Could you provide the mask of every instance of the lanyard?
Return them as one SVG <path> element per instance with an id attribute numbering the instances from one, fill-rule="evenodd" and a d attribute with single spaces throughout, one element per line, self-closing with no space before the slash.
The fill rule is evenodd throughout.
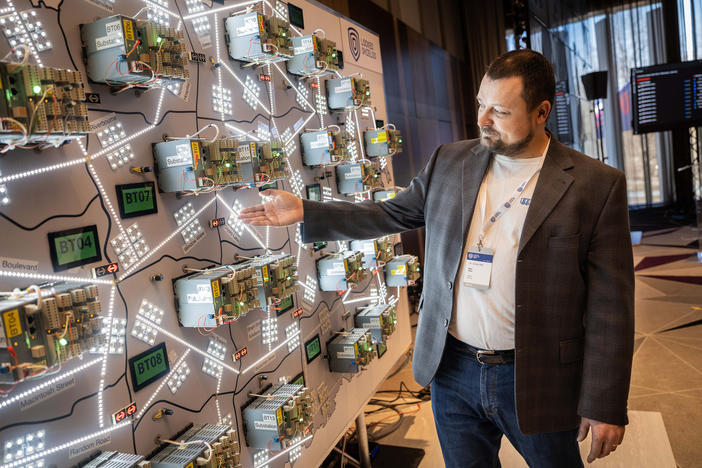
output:
<path id="1" fill-rule="evenodd" d="M 483 221 L 481 231 L 477 245 L 479 249 L 483 249 L 483 241 L 488 230 L 513 206 L 514 202 L 525 189 L 530 182 L 535 178 L 542 168 L 540 166 L 531 176 L 522 182 L 505 202 L 499 206 L 497 210 L 489 219 L 487 225 L 484 220 L 484 214 L 487 204 L 487 199 L 488 195 L 486 190 L 484 198 L 484 203 L 485 207 L 481 207 L 482 214 L 481 218 Z"/>

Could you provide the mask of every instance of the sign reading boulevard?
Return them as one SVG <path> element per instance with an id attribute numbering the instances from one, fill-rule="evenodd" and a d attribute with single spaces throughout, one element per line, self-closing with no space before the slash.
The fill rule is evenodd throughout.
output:
<path id="1" fill-rule="evenodd" d="M 633 112 L 633 130 L 635 134 L 683 128 L 702 125 L 702 61 L 694 61 L 681 63 L 658 65 L 634 69 L 631 72 L 631 81 Z"/>

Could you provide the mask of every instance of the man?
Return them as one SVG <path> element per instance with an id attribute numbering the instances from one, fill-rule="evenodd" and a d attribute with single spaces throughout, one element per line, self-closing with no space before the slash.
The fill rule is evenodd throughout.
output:
<path id="1" fill-rule="evenodd" d="M 532 467 L 581 467 L 578 444 L 592 428 L 592 443 L 587 462 L 609 455 L 623 440 L 633 349 L 633 264 L 624 174 L 561 144 L 544 129 L 555 95 L 554 69 L 545 57 L 528 49 L 506 53 L 491 63 L 478 92 L 480 138 L 437 147 L 425 168 L 395 198 L 381 203 L 314 202 L 300 199 L 284 191 L 271 191 L 272 201 L 242 211 L 241 219 L 250 224 L 282 226 L 304 221 L 304 241 L 372 238 L 424 226 L 426 230 L 424 280 L 413 364 L 415 378 L 420 385 L 431 384 L 435 423 L 447 467 L 499 467 L 498 450 L 503 433 Z"/>

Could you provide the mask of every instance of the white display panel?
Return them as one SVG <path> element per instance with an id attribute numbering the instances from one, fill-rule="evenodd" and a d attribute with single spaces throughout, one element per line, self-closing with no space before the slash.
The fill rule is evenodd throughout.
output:
<path id="1" fill-rule="evenodd" d="M 323 254 L 345 249 L 347 244 L 334 242 L 316 253 L 311 245 L 300 245 L 296 227 L 284 229 L 243 227 L 235 222 L 237 211 L 262 201 L 257 188 L 234 190 L 230 188 L 180 197 L 173 193 L 155 193 L 158 213 L 134 217 L 121 217 L 115 186 L 156 181 L 155 172 L 137 173 L 129 169 L 154 165 L 152 145 L 170 137 L 190 136 L 210 123 L 218 125 L 221 138 L 247 134 L 250 141 L 281 137 L 287 156 L 286 178 L 277 187 L 305 196 L 305 185 L 320 183 L 326 198 L 355 201 L 371 195 L 339 195 L 333 169 L 302 166 L 299 133 L 336 124 L 353 131 L 358 161 L 363 158 L 363 131 L 386 119 L 379 37 L 316 3 L 302 0 L 292 2 L 303 10 L 305 27 L 292 29 L 295 36 L 323 29 L 344 53 L 343 77 L 359 73 L 370 83 L 372 107 L 333 114 L 325 105 L 324 82 L 335 74 L 303 80 L 286 72 L 285 62 L 249 67 L 229 58 L 223 19 L 252 5 L 281 16 L 288 8 L 283 2 L 207 2 L 176 0 L 73 0 L 40 2 L 0 0 L 0 14 L 13 29 L 0 40 L 0 55 L 4 56 L 20 33 L 32 40 L 28 64 L 82 71 L 86 92 L 98 95 L 100 102 L 87 102 L 92 133 L 58 147 L 38 150 L 15 148 L 0 155 L 0 193 L 8 201 L 0 206 L 0 291 L 4 293 L 47 282 L 68 281 L 97 284 L 109 343 L 102 350 L 86 351 L 61 365 L 14 385 L 0 385 L 0 466 L 28 466 L 41 462 L 62 467 L 82 462 L 99 450 L 147 455 L 156 448 L 155 437 L 170 437 L 189 424 L 229 424 L 239 433 L 242 467 L 285 466 L 290 454 L 249 448 L 243 433 L 241 407 L 250 399 L 249 393 L 260 393 L 265 386 L 291 380 L 303 372 L 306 386 L 313 390 L 316 405 L 311 434 L 301 435 L 301 454 L 292 465 L 311 468 L 321 462 L 411 342 L 406 292 L 400 288 L 385 289 L 380 273 L 342 294 L 317 290 L 315 261 Z M 132 90 L 111 94 L 107 85 L 87 81 L 79 26 L 116 14 L 158 22 L 186 32 L 185 50 L 206 55 L 206 63 L 188 61 L 189 83 L 167 89 Z M 296 255 L 300 284 L 292 309 L 268 323 L 276 311 L 253 310 L 231 323 L 212 330 L 179 326 L 172 282 L 190 269 L 206 269 L 268 252 Z M 356 308 L 378 300 L 398 301 L 397 329 L 388 339 L 388 351 L 359 374 L 330 373 L 325 353 L 326 342 L 343 329 L 353 328 Z M 96 225 L 101 260 L 56 272 L 52 263 L 47 234 Z M 135 392 L 127 360 L 164 341 L 171 371 Z M 304 343 L 319 332 L 323 355 L 307 364 Z M 117 260 L 121 252 L 120 271 L 94 280 L 91 269 Z M 114 424 L 111 415 L 135 401 L 137 409 L 133 417 Z M 394 186 L 389 165 L 381 172 L 382 186 Z M 211 229 L 209 221 L 223 216 L 228 226 Z M 221 350 L 213 354 L 211 337 L 216 336 Z M 232 356 L 246 346 L 247 354 L 235 362 Z M 174 412 L 154 420 L 154 415 L 165 408 Z M 265 325 L 276 327 L 277 335 L 267 334 Z M 271 77 L 270 83 L 258 80 L 261 72 Z M 22 12 L 37 13 L 18 21 Z M 0 345 L 14 338 L 0 336 Z M 301 318 L 291 314 L 302 307 Z"/>

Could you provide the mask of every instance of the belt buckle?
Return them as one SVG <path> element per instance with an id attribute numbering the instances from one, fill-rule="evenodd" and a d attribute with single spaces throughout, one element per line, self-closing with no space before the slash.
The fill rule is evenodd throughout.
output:
<path id="1" fill-rule="evenodd" d="M 494 351 L 488 350 L 478 350 L 475 355 L 477 361 L 482 364 L 487 365 L 488 363 L 481 360 L 481 355 L 486 355 L 490 356 L 495 354 Z"/>

